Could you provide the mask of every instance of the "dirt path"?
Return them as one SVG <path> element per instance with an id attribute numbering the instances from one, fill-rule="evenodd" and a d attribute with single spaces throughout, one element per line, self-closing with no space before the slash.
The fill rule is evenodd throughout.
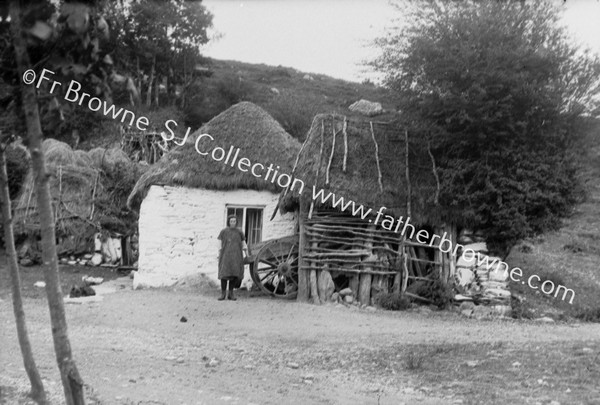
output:
<path id="1" fill-rule="evenodd" d="M 216 292 L 203 295 L 192 291 L 133 291 L 124 289 L 104 296 L 101 302 L 67 305 L 69 331 L 77 363 L 84 380 L 93 390 L 89 396 L 104 404 L 386 404 L 511 403 L 600 403 L 600 360 L 600 324 L 539 324 L 504 321 L 479 322 L 462 318 L 452 313 L 376 312 L 333 306 L 318 306 L 243 296 L 236 302 L 217 302 Z M 26 309 L 37 362 L 55 401 L 60 401 L 61 388 L 55 366 L 45 301 L 40 299 L 26 300 Z M 6 298 L 0 304 L 0 363 L 5 370 L 0 375 L 5 401 L 27 385 L 16 340 L 11 302 Z"/>

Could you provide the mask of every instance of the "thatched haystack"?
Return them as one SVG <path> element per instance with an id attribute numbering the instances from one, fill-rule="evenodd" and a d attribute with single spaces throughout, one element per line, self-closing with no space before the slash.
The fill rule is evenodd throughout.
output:
<path id="1" fill-rule="evenodd" d="M 280 166 L 282 172 L 292 173 L 292 166 L 300 147 L 297 141 L 293 138 L 263 109 L 249 102 L 242 102 L 237 104 L 215 117 L 196 132 L 190 135 L 184 145 L 173 150 L 167 154 L 141 177 L 128 199 L 128 206 L 137 210 L 151 185 L 181 186 L 192 188 L 202 188 L 214 190 L 229 190 L 238 189 L 282 191 L 277 185 L 243 172 L 234 167 L 216 162 L 208 157 L 199 155 L 195 148 L 195 142 L 198 135 L 207 133 L 216 139 L 207 147 L 218 146 L 226 148 L 232 145 L 241 149 L 245 155 L 254 162 L 269 163 Z"/>
<path id="2" fill-rule="evenodd" d="M 294 175 L 319 189 L 324 189 L 376 211 L 381 206 L 387 207 L 386 214 L 411 217 L 413 223 L 437 223 L 441 218 L 441 213 L 435 203 L 437 184 L 433 171 L 432 161 L 427 151 L 427 143 L 422 135 L 408 131 L 401 122 L 393 122 L 385 123 L 353 119 L 342 116 L 329 114 L 322 114 L 315 117 L 301 151 L 298 155 Z M 285 212 L 298 208 L 299 198 L 297 193 L 290 192 L 285 194 L 280 206 Z M 310 205 L 311 193 L 303 193 L 304 200 Z M 318 202 L 313 203 L 318 209 Z"/>
<path id="3" fill-rule="evenodd" d="M 109 174 L 115 176 L 120 172 L 120 176 L 124 176 L 123 169 L 135 175 L 136 167 L 115 149 L 102 150 L 96 149 L 94 153 L 88 153 L 80 150 L 74 151 L 66 143 L 47 138 L 42 144 L 50 185 L 53 210 L 55 217 L 56 234 L 59 239 L 59 253 L 79 253 L 93 249 L 93 233 L 103 230 L 126 232 L 126 228 L 131 228 L 134 224 L 126 224 L 98 205 L 100 201 L 110 200 L 111 204 L 118 205 L 112 192 L 114 185 L 108 178 Z M 21 191 L 15 202 L 14 217 L 15 232 L 20 235 L 28 235 L 34 239 L 39 233 L 40 229 L 33 173 L 31 168 L 26 177 Z M 108 223 L 121 225 L 119 229 L 105 225 Z"/>

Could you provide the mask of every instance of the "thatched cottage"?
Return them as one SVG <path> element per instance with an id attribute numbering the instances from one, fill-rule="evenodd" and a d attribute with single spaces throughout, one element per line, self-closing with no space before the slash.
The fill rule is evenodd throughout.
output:
<path id="1" fill-rule="evenodd" d="M 281 186 L 225 163 L 223 153 L 209 153 L 217 148 L 227 151 L 233 148 L 250 161 L 260 163 L 265 167 L 271 164 L 281 172 L 290 173 L 300 146 L 265 110 L 249 102 L 241 102 L 215 117 L 198 131 L 187 138 L 186 143 L 168 153 L 142 176 L 129 197 L 128 205 L 139 212 L 139 263 L 133 286 L 159 287 L 171 285 L 186 276 L 203 273 L 216 280 L 217 274 L 218 234 L 226 225 L 227 215 L 236 214 L 250 246 L 260 241 L 290 235 L 296 232 L 296 217 L 294 213 L 280 214 L 270 219 L 278 203 Z M 211 135 L 201 139 L 202 133 Z"/>

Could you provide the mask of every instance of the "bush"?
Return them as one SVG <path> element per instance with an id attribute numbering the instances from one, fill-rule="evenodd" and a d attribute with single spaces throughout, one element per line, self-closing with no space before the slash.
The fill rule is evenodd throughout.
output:
<path id="1" fill-rule="evenodd" d="M 19 147 L 9 146 L 6 150 L 6 156 L 8 179 L 9 192 L 11 199 L 15 199 L 19 193 L 28 171 L 29 167 L 29 158 L 27 153 L 24 148 Z"/>
<path id="2" fill-rule="evenodd" d="M 409 309 L 411 305 L 411 301 L 407 298 L 398 293 L 379 293 L 375 298 L 375 304 L 386 310 L 393 310 L 393 311 Z"/>
<path id="3" fill-rule="evenodd" d="M 416 371 L 421 370 L 426 356 L 422 354 L 412 351 L 406 355 L 405 361 L 405 365 L 406 369 L 412 371 Z"/>
<path id="4" fill-rule="evenodd" d="M 581 308 L 574 314 L 575 318 L 579 319 L 585 322 L 591 322 L 600 323 L 600 307 L 591 308 L 590 306 L 585 308 Z"/>
<path id="5" fill-rule="evenodd" d="M 527 320 L 533 319 L 536 317 L 534 312 L 530 304 L 526 300 L 518 298 L 514 296 L 511 296 L 512 318 L 517 319 L 529 319 Z"/>
<path id="6" fill-rule="evenodd" d="M 320 112 L 319 107 L 323 102 L 321 98 L 314 96 L 299 96 L 286 91 L 271 99 L 268 103 L 263 106 L 280 124 L 288 133 L 298 140 L 303 141 L 311 126 L 314 116 Z"/>
<path id="7" fill-rule="evenodd" d="M 248 100 L 253 92 L 252 84 L 236 75 L 230 74 L 210 82 L 196 82 L 185 92 L 188 94 L 184 111 L 184 119 L 187 125 L 193 128 L 197 128 L 231 106 L 239 102 Z"/>

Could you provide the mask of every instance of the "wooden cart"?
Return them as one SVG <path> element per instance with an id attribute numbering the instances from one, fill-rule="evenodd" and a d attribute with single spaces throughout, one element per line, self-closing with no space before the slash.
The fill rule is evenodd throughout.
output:
<path id="1" fill-rule="evenodd" d="M 276 298 L 289 299 L 296 299 L 298 292 L 299 237 L 298 235 L 293 235 L 261 242 L 248 247 L 251 255 L 246 258 L 246 263 L 250 264 L 250 273 L 253 281 L 256 286 L 265 293 Z"/>

